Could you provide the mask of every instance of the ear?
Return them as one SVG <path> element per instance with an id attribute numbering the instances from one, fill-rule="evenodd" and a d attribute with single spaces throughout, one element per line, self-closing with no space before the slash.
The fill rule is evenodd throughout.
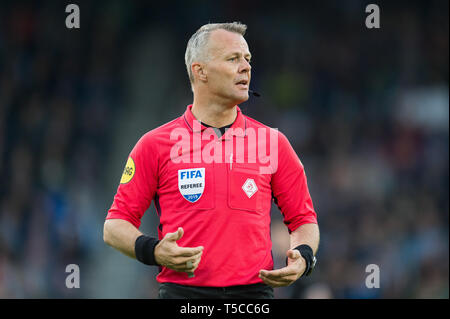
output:
<path id="1" fill-rule="evenodd" d="M 206 82 L 207 80 L 207 73 L 204 67 L 201 63 L 196 62 L 191 65 L 191 70 L 194 75 L 195 78 L 200 80 L 201 81 Z"/>

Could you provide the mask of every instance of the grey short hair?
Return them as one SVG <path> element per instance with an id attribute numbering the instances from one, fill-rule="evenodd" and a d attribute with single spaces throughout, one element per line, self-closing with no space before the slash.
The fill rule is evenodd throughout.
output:
<path id="1" fill-rule="evenodd" d="M 198 61 L 205 61 L 209 58 L 206 54 L 208 41 L 210 33 L 215 30 L 222 29 L 232 32 L 237 33 L 244 36 L 246 31 L 247 27 L 246 25 L 239 22 L 234 22 L 230 23 L 211 23 L 204 25 L 197 30 L 191 37 L 188 42 L 185 54 L 185 62 L 188 74 L 191 84 L 194 83 L 194 77 L 192 73 L 191 66 L 193 62 Z"/>

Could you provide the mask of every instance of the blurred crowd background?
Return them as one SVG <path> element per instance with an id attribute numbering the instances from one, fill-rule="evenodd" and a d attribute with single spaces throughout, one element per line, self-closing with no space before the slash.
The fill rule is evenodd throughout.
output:
<path id="1" fill-rule="evenodd" d="M 244 113 L 286 134 L 304 164 L 321 231 L 317 268 L 313 275 L 274 292 L 277 298 L 449 298 L 449 196 L 449 94 L 448 1 L 312 1 L 288 4 L 230 0 L 226 1 L 143 2 L 135 1 L 6 1 L 0 3 L 0 298 L 157 298 L 156 268 L 144 266 L 103 243 L 103 223 L 114 196 L 128 155 L 137 140 L 146 132 L 182 114 L 192 98 L 184 63 L 184 52 L 189 37 L 204 23 L 240 21 L 248 25 L 246 38 L 253 56 L 252 87 L 263 95 L 240 105 Z M 272 228 L 273 250 L 276 267 L 282 267 L 289 244 L 288 233 L 274 204 Z M 378 3 L 381 13 L 381 29 L 367 29 L 365 7 L 370 3 Z M 81 14 L 81 29 L 67 29 L 65 7 L 70 3 L 79 4 Z M 69 289 L 65 287 L 66 267 L 69 263 L 80 266 L 80 289 Z M 158 221 L 153 204 L 143 218 L 141 231 L 156 237 Z M 370 263 L 380 268 L 380 288 L 368 289 L 365 284 Z"/>

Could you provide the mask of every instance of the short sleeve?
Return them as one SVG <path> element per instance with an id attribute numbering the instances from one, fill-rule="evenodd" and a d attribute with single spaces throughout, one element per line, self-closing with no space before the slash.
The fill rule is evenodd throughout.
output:
<path id="1" fill-rule="evenodd" d="M 157 149 L 148 132 L 136 144 L 129 155 L 116 193 L 112 205 L 107 214 L 106 219 L 120 219 L 127 220 L 137 228 L 140 226 L 142 217 L 150 205 L 153 198 L 154 198 L 157 187 L 158 175 L 158 157 Z"/>
<path id="2" fill-rule="evenodd" d="M 278 168 L 272 176 L 272 191 L 274 200 L 281 212 L 284 218 L 284 222 L 290 233 L 303 224 L 312 223 L 317 223 L 317 217 L 307 185 L 307 180 L 303 165 L 285 135 L 279 132 L 278 143 Z"/>

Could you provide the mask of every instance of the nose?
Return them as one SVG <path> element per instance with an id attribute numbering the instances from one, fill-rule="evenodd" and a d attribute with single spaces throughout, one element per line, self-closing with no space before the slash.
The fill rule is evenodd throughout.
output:
<path id="1" fill-rule="evenodd" d="M 240 65 L 239 73 L 241 73 L 250 72 L 251 70 L 251 66 L 249 62 L 245 59 L 242 59 L 242 61 Z"/>

